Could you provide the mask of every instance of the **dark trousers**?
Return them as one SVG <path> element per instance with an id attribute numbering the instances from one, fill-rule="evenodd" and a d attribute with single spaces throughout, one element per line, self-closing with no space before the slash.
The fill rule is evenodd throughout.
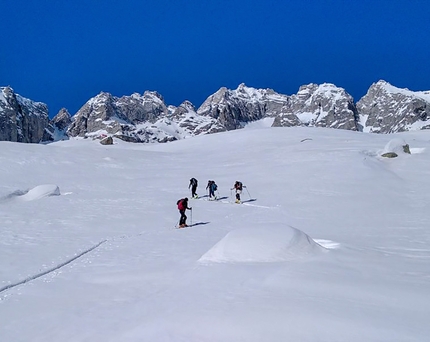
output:
<path id="1" fill-rule="evenodd" d="M 179 210 L 179 211 L 181 215 L 179 223 L 179 225 L 186 224 L 187 215 L 186 217 L 185 212 L 185 210 Z"/>
<path id="2" fill-rule="evenodd" d="M 192 197 L 195 197 L 197 195 L 196 192 L 197 186 L 192 186 L 191 193 L 192 191 Z"/>

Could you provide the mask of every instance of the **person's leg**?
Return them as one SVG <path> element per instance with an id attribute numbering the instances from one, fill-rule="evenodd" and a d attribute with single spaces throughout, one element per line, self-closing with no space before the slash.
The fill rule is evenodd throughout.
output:
<path id="1" fill-rule="evenodd" d="M 185 210 L 181 210 L 180 213 L 181 215 L 179 224 L 181 225 L 179 226 L 183 225 L 187 224 L 186 223 L 187 216 L 185 214 Z"/>

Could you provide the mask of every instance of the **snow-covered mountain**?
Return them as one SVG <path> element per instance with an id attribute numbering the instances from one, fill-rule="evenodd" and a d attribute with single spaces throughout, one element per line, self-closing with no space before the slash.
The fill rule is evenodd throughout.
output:
<path id="1" fill-rule="evenodd" d="M 67 109 L 62 108 L 55 117 L 51 120 L 50 124 L 46 129 L 49 135 L 49 141 L 56 141 L 65 139 L 67 136 L 66 132 L 69 126 L 72 122 L 71 116 Z"/>
<path id="2" fill-rule="evenodd" d="M 430 128 L 430 91 L 416 92 L 405 89 L 398 88 L 382 80 L 372 84 L 367 93 L 357 104 L 357 108 L 360 114 L 362 124 L 365 132 L 384 133 L 390 133 L 414 130 L 426 129 Z"/>
<path id="3" fill-rule="evenodd" d="M 97 136 L 112 135 L 127 141 L 142 142 L 162 142 L 175 140 L 190 136 L 233 130 L 242 128 L 245 124 L 265 118 L 274 118 L 273 126 L 312 126 L 359 130 L 358 123 L 358 114 L 352 97 L 343 89 L 331 84 L 325 84 L 319 85 L 313 84 L 302 86 L 296 95 L 289 96 L 278 93 L 271 89 L 257 89 L 240 84 L 236 90 L 230 90 L 224 87 L 208 97 L 196 111 L 194 105 L 187 100 L 177 108 L 172 106 L 167 107 L 160 94 L 153 92 L 145 92 L 143 96 L 136 94 L 119 98 L 106 93 L 102 93 L 88 101 L 75 115 L 74 120 L 67 133 L 71 136 Z"/>
<path id="4" fill-rule="evenodd" d="M 246 123 L 268 117 L 273 117 L 283 112 L 283 109 L 288 102 L 288 96 L 277 93 L 270 89 L 257 89 L 249 87 L 242 83 L 236 90 L 229 90 L 224 87 L 220 88 L 217 92 L 207 98 L 197 111 L 197 113 L 203 116 L 209 116 L 219 121 L 224 126 L 226 130 L 232 130 L 240 128 Z"/>
<path id="5" fill-rule="evenodd" d="M 277 114 L 274 122 L 274 126 L 296 126 L 300 125 L 332 128 L 352 130 L 355 131 L 360 129 L 357 124 L 358 114 L 352 96 L 343 89 L 331 84 L 325 83 L 320 85 L 314 84 L 305 85 L 299 88 L 298 93 L 289 97 L 284 107 L 284 111 Z"/>
<path id="6" fill-rule="evenodd" d="M 243 128 L 248 123 L 266 118 L 273 120 L 272 125 L 276 127 L 307 126 L 321 127 L 378 133 L 390 133 L 430 128 L 430 91 L 417 92 L 395 87 L 385 81 L 379 81 L 370 87 L 366 95 L 356 103 L 350 94 L 344 89 L 329 83 L 302 85 L 296 95 L 286 95 L 278 93 L 271 89 L 257 89 L 240 84 L 237 89 L 231 90 L 223 87 L 208 97 L 198 109 L 190 101 L 185 101 L 177 107 L 166 104 L 162 96 L 156 91 L 146 91 L 142 94 L 135 93 L 129 96 L 116 97 L 109 93 L 103 92 L 87 101 L 75 115 L 71 116 L 65 109 L 61 110 L 53 120 L 48 121 L 47 105 L 26 99 L 14 93 L 10 87 L 2 88 L 0 100 L 0 140 L 29 142 L 54 141 L 72 137 L 98 138 L 108 136 L 112 136 L 128 142 L 165 142 L 183 139 L 189 137 Z"/>
<path id="7" fill-rule="evenodd" d="M 166 105 L 162 96 L 158 92 L 147 91 L 142 95 L 137 93 L 119 98 L 103 92 L 91 99 L 73 116 L 72 121 L 67 131 L 67 135 L 74 137 L 93 137 L 109 135 L 131 142 L 164 142 L 176 140 L 205 133 L 212 133 L 224 130 L 214 119 L 198 115 L 190 102 L 186 101 L 177 107 Z"/>

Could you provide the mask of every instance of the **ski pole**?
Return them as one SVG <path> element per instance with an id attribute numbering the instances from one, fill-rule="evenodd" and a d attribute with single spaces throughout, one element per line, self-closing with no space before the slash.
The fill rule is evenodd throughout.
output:
<path id="1" fill-rule="evenodd" d="M 251 200 L 252 198 L 246 186 L 245 188 L 250 198 Z"/>
<path id="2" fill-rule="evenodd" d="M 190 211 L 191 211 L 190 218 L 190 222 L 192 226 L 192 211 L 193 213 L 192 209 L 192 207 Z"/>

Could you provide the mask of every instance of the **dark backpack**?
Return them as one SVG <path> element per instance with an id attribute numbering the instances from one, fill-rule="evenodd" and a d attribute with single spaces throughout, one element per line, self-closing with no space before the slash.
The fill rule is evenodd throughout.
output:
<path id="1" fill-rule="evenodd" d="M 240 182 L 236 182 L 235 187 L 237 190 L 242 190 L 242 183 Z"/>

